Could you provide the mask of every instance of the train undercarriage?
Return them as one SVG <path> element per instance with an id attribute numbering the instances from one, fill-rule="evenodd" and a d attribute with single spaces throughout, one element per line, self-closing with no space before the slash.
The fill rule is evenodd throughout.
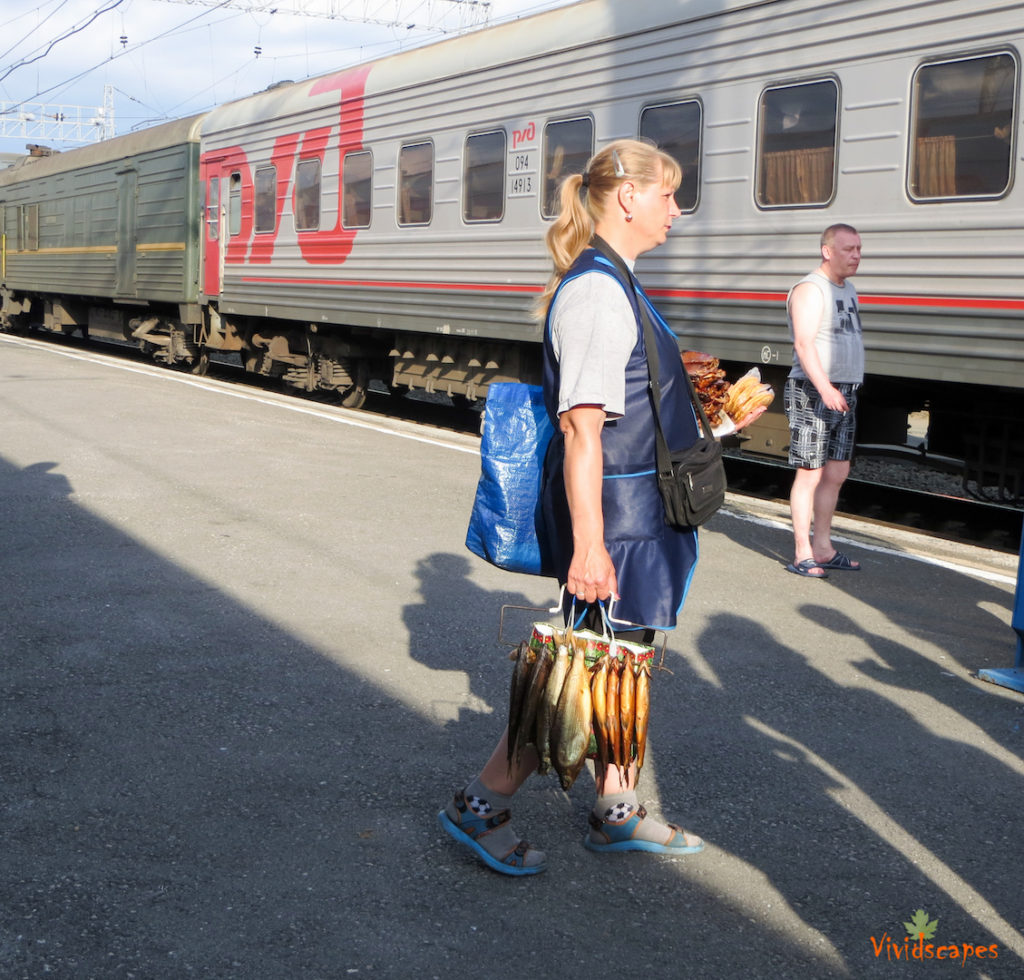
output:
<path id="1" fill-rule="evenodd" d="M 539 353 L 524 345 L 483 338 L 470 340 L 408 331 L 396 332 L 245 316 L 222 316 L 215 305 L 188 304 L 109 306 L 86 298 L 18 295 L 7 289 L 0 291 L 0 330 L 15 332 L 41 331 L 134 345 L 159 365 L 206 374 L 212 356 L 235 355 L 246 373 L 277 381 L 296 393 L 332 398 L 347 409 L 363 406 L 371 380 L 381 381 L 391 390 L 416 390 L 447 395 L 456 401 L 472 402 L 485 397 L 489 384 L 500 381 L 539 381 Z"/>

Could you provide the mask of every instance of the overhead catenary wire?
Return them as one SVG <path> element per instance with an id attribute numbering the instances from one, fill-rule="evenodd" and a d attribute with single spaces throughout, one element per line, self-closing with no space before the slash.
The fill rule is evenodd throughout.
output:
<path id="1" fill-rule="evenodd" d="M 15 71 L 44 58 L 61 42 L 81 32 L 101 16 L 121 5 L 125 0 L 113 0 L 108 5 L 95 11 L 82 23 L 74 26 L 49 42 L 43 51 L 32 57 L 28 57 L 0 72 L 0 82 L 2 82 Z"/>
<path id="2" fill-rule="evenodd" d="M 140 48 L 171 36 L 196 21 L 209 16 L 229 4 L 230 0 L 222 0 L 217 6 L 203 10 L 179 24 L 152 37 L 127 47 L 122 51 L 113 53 L 108 57 L 72 76 L 38 91 L 33 95 L 14 101 L 15 106 L 38 100 L 52 92 L 70 85 L 105 65 L 139 49 Z M 106 12 L 121 4 L 125 0 L 117 0 L 97 14 Z M 10 71 L 0 76 L 0 83 L 10 74 Z M 95 16 L 90 19 L 89 24 L 96 20 Z M 52 50 L 54 41 L 47 50 Z M 81 25 L 78 30 L 84 29 L 85 25 Z"/>

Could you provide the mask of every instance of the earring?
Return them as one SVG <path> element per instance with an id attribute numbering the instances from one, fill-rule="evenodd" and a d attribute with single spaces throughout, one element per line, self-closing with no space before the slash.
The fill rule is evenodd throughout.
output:
<path id="1" fill-rule="evenodd" d="M 625 220 L 630 223 L 633 219 L 633 215 L 632 214 L 627 212 L 625 215 Z"/>

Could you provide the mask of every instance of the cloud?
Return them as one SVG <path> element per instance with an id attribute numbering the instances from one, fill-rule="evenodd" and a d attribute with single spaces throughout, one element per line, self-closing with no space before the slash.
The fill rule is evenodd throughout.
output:
<path id="1" fill-rule="evenodd" d="M 162 121 L 187 116 L 263 89 L 274 82 L 307 78 L 432 41 L 442 35 L 423 29 L 363 24 L 324 18 L 242 10 L 159 0 L 4 0 L 0 22 L 0 101 L 8 104 L 0 152 L 24 152 L 25 142 L 45 142 L 58 148 L 71 148 L 52 139 L 33 139 L 13 131 L 17 112 L 26 108 L 58 112 L 63 107 L 102 107 L 105 86 L 113 86 L 116 131 L 120 134 Z M 492 0 L 489 10 L 492 23 L 567 4 L 568 0 Z M 441 6 L 420 0 L 392 0 L 373 5 L 374 10 L 407 18 Z M 448 14 L 442 23 L 449 29 L 458 29 L 458 18 Z M 354 1 L 342 8 L 358 12 L 367 5 Z"/>

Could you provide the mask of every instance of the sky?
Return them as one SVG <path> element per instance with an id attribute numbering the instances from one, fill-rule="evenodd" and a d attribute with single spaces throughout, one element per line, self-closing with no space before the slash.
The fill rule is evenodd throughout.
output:
<path id="1" fill-rule="evenodd" d="M 0 111 L 5 135 L 0 135 L 0 153 L 24 153 L 26 143 L 41 143 L 65 150 L 81 144 L 16 132 L 18 112 L 54 112 L 71 107 L 65 118 L 99 118 L 90 111 L 104 106 L 104 86 L 113 86 L 114 130 L 119 135 L 157 123 L 194 114 L 284 80 L 298 81 L 443 38 L 445 34 L 416 27 L 371 25 L 344 20 L 269 12 L 273 4 L 262 0 L 226 0 L 249 6 L 266 5 L 265 12 L 206 6 L 191 0 L 4 0 L 0 6 Z M 463 9 L 442 0 L 334 0 L 333 8 L 347 15 L 416 24 L 435 23 L 453 32 L 470 21 Z M 489 23 L 493 24 L 568 4 L 572 0 L 489 0 Z M 293 7 L 331 9 L 331 0 L 281 0 Z"/>

